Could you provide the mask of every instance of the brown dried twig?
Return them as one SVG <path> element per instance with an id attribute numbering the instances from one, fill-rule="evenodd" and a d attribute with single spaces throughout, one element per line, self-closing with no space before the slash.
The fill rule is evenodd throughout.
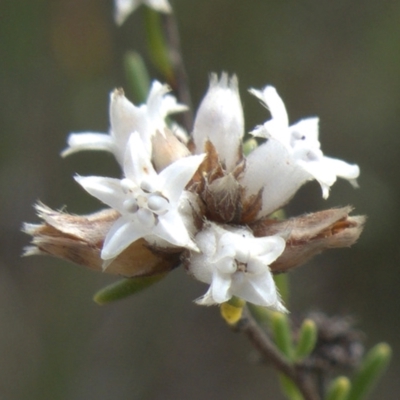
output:
<path id="1" fill-rule="evenodd" d="M 316 387 L 313 383 L 309 374 L 306 374 L 303 368 L 299 365 L 291 364 L 280 352 L 268 336 L 259 326 L 249 312 L 246 310 L 241 318 L 235 327 L 236 330 L 243 333 L 247 336 L 254 347 L 258 350 L 265 360 L 271 362 L 276 369 L 278 371 L 286 376 L 295 383 L 305 400 L 321 400 Z"/>

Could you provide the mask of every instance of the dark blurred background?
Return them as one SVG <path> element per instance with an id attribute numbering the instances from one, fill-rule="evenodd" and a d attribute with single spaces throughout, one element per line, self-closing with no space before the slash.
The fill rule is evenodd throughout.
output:
<path id="1" fill-rule="evenodd" d="M 206 286 L 193 281 L 181 270 L 174 271 L 165 280 L 133 298 L 100 308 L 92 300 L 92 294 L 115 278 L 91 272 L 56 259 L 41 257 L 20 259 L 21 250 L 30 239 L 19 231 L 23 221 L 37 222 L 32 205 L 39 199 L 55 209 L 66 205 L 71 213 L 87 213 L 100 208 L 99 203 L 81 190 L 72 179 L 73 173 L 113 175 L 119 171 L 110 154 L 82 152 L 64 160 L 59 157 L 69 131 L 108 131 L 108 94 L 116 86 L 127 86 L 122 66 L 123 53 L 130 48 L 139 51 L 148 61 L 140 9 L 119 29 L 112 20 L 112 1 L 91 0 L 1 0 L 0 5 L 0 120 L 1 124 L 0 193 L 0 399 L 164 399 L 281 399 L 274 370 L 257 362 L 257 357 L 245 338 L 230 331 L 219 316 L 218 309 L 198 307 L 191 301 L 206 291 Z M 398 237 L 400 190 L 400 2 L 371 0 L 252 0 L 174 0 L 173 4 L 179 24 L 183 49 L 195 106 L 208 87 L 208 73 L 224 71 L 238 74 L 248 131 L 268 118 L 268 114 L 246 90 L 250 87 L 260 88 L 269 83 L 277 87 L 286 104 L 292 123 L 305 116 L 318 115 L 321 120 L 320 137 L 325 154 L 360 164 L 361 172 L 358 191 L 342 180 L 335 185 L 327 202 L 322 200 L 318 184 L 311 183 L 303 187 L 287 209 L 289 216 L 351 203 L 358 213 L 368 215 L 368 223 L 360 240 L 353 248 L 327 252 L 290 274 L 292 293 L 290 308 L 295 315 L 310 310 L 325 310 L 329 315 L 350 313 L 357 318 L 359 328 L 366 332 L 366 346 L 385 340 L 393 346 L 395 360 L 370 399 L 399 399 L 400 316 L 399 279 L 400 246 Z M 152 77 L 159 78 L 151 68 Z"/>

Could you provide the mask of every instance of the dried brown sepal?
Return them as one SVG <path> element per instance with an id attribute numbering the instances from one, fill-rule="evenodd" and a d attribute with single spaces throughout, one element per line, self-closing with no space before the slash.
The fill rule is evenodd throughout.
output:
<path id="1" fill-rule="evenodd" d="M 39 216 L 45 223 L 35 225 L 27 223 L 24 227 L 24 231 L 33 237 L 31 244 L 25 251 L 25 255 L 37 255 L 46 254 L 61 258 L 97 271 L 102 271 L 103 261 L 100 256 L 103 243 L 106 234 L 119 215 L 116 211 L 109 209 L 85 216 L 78 216 L 52 210 L 41 204 L 36 206 Z M 139 239 L 133 243 L 109 264 L 104 272 L 129 277 L 153 275 L 168 271 L 179 265 L 179 258 L 182 250 L 177 248 L 172 251 L 164 251 L 160 249 L 151 249 L 145 240 Z"/>
<path id="2" fill-rule="evenodd" d="M 245 189 L 241 187 L 241 193 L 242 213 L 240 219 L 240 223 L 245 224 L 250 224 L 256 220 L 259 212 L 262 207 L 262 199 L 263 189 L 260 189 L 258 193 L 250 196 L 246 196 Z"/>
<path id="3" fill-rule="evenodd" d="M 359 216 L 349 217 L 352 207 L 349 206 L 341 208 L 337 208 L 323 211 L 289 219 L 284 221 L 279 221 L 268 219 L 264 219 L 250 225 L 250 227 L 256 237 L 276 235 L 280 235 L 286 239 L 286 247 L 284 252 L 270 267 L 273 273 L 286 272 L 295 267 L 302 265 L 314 256 L 326 249 L 333 248 L 348 247 L 356 242 L 362 231 L 365 221 L 365 216 Z"/>
<path id="4" fill-rule="evenodd" d="M 224 171 L 222 166 L 219 160 L 218 154 L 213 144 L 209 140 L 205 142 L 204 151 L 206 155 L 204 161 L 200 165 L 198 169 L 187 186 L 188 189 L 199 194 L 203 193 L 205 188 L 206 183 L 210 183 L 219 178 L 224 176 Z"/>
<path id="5" fill-rule="evenodd" d="M 241 210 L 240 195 L 240 186 L 232 174 L 228 174 L 223 177 L 213 181 L 210 185 L 206 185 L 203 196 L 203 200 L 207 206 L 207 210 L 206 217 L 210 220 L 223 223 L 236 222 Z"/>

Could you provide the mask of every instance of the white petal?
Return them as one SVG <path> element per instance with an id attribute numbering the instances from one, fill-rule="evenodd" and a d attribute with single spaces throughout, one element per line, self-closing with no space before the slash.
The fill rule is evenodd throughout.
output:
<path id="1" fill-rule="evenodd" d="M 172 244 L 177 246 L 184 247 L 188 248 L 194 251 L 198 251 L 197 247 L 191 239 L 185 226 L 179 214 L 176 210 L 171 210 L 158 218 L 158 224 L 153 228 L 152 233 Z"/>
<path id="2" fill-rule="evenodd" d="M 310 173 L 313 177 L 315 179 L 319 182 L 323 193 L 323 198 L 327 198 L 329 195 L 329 191 L 330 187 L 334 184 L 336 180 L 336 176 L 334 172 L 328 165 L 324 165 L 323 161 L 308 161 L 310 162 L 299 160 L 297 163 L 306 171 Z"/>
<path id="3" fill-rule="evenodd" d="M 158 217 L 158 223 L 154 228 L 152 233 L 156 235 L 169 242 L 178 246 L 183 246 L 190 241 L 190 238 L 177 210 L 171 210 L 165 214 Z"/>
<path id="4" fill-rule="evenodd" d="M 232 170 L 238 161 L 238 154 L 244 132 L 244 121 L 243 112 L 238 90 L 238 85 L 236 76 L 229 78 L 227 74 L 223 73 L 220 79 L 214 74 L 211 76 L 209 89 L 201 104 L 197 113 L 194 125 L 193 136 L 197 154 L 204 152 L 204 145 L 207 139 L 212 142 L 220 156 L 221 160 L 225 163 L 227 171 Z"/>
<path id="5" fill-rule="evenodd" d="M 111 137 L 107 134 L 97 133 L 87 132 L 89 133 L 78 133 L 80 134 L 73 133 L 68 136 L 67 141 L 68 147 L 61 152 L 62 157 L 65 157 L 76 152 L 84 150 L 101 150 L 113 152 L 115 151 L 115 147 L 114 142 Z"/>
<path id="6" fill-rule="evenodd" d="M 171 164 L 160 172 L 159 177 L 160 185 L 162 185 L 162 193 L 167 196 L 171 203 L 177 203 L 185 187 L 199 167 L 205 157 L 205 153 L 200 155 L 184 157 Z"/>
<path id="7" fill-rule="evenodd" d="M 170 5 L 167 0 L 144 0 L 144 3 L 151 7 L 157 11 L 165 13 L 169 13 L 173 10 L 172 9 Z"/>
<path id="8" fill-rule="evenodd" d="M 112 208 L 120 212 L 124 211 L 123 203 L 125 199 L 125 195 L 122 190 L 120 180 L 112 178 L 90 176 L 86 177 L 76 176 L 73 178 L 88 192 L 93 196 L 97 198 L 104 203 L 108 205 Z"/>
<path id="9" fill-rule="evenodd" d="M 203 305 L 206 306 L 215 305 L 217 304 L 213 298 L 212 295 L 212 291 L 211 286 L 206 293 L 204 295 L 194 301 L 199 305 Z"/>
<path id="10" fill-rule="evenodd" d="M 256 305 L 262 306 L 282 311 L 286 309 L 280 304 L 279 295 L 274 281 L 271 274 L 268 269 L 263 275 L 258 275 L 254 278 L 246 276 L 243 274 L 236 274 L 232 283 L 231 293 L 236 296 Z"/>
<path id="11" fill-rule="evenodd" d="M 115 6 L 115 11 L 114 16 L 115 20 L 118 25 L 122 25 L 128 16 L 142 3 L 143 3 L 156 10 L 157 11 L 165 13 L 170 13 L 172 10 L 170 5 L 167 0 L 114 0 Z"/>
<path id="12" fill-rule="evenodd" d="M 262 102 L 269 110 L 271 114 L 272 118 L 280 129 L 286 129 L 289 125 L 288 115 L 283 101 L 279 95 L 274 87 L 270 86 L 266 86 L 262 91 L 251 89 L 248 91 L 252 94 L 259 98 Z"/>
<path id="13" fill-rule="evenodd" d="M 122 25 L 123 23 L 130 14 L 139 6 L 140 2 L 140 0 L 114 0 L 115 5 L 115 9 L 114 16 L 115 20 L 118 25 Z"/>
<path id="14" fill-rule="evenodd" d="M 282 237 L 276 236 L 272 236 L 268 237 L 264 237 L 249 239 L 248 244 L 252 256 L 258 259 L 264 263 L 264 265 L 268 266 L 278 258 L 282 254 L 284 250 L 286 245 L 286 241 Z"/>
<path id="15" fill-rule="evenodd" d="M 152 165 L 148 154 L 140 137 L 139 133 L 135 132 L 130 135 L 126 149 L 123 169 L 126 177 L 130 179 L 138 185 L 144 181 L 149 182 L 154 181 L 154 185 L 157 186 L 158 178 L 156 173 Z"/>
<path id="16" fill-rule="evenodd" d="M 258 275 L 264 274 L 269 265 L 267 262 L 263 262 L 262 258 L 256 257 L 258 258 L 252 258 L 248 261 L 246 271 L 246 275 L 252 276 L 254 277 Z"/>
<path id="17" fill-rule="evenodd" d="M 137 107 L 126 98 L 122 89 L 116 89 L 111 93 L 110 110 L 111 134 L 114 139 L 118 151 L 115 155 L 120 164 L 122 165 L 124 158 L 126 146 L 130 135 L 135 131 L 142 133 L 146 130 L 147 125 L 146 116 L 146 107 Z M 149 153 L 150 149 L 146 148 Z"/>
<path id="18" fill-rule="evenodd" d="M 248 294 L 248 301 L 256 305 L 264 306 L 277 311 L 286 312 L 285 308 L 280 301 L 280 297 L 271 273 L 268 271 L 262 277 L 258 276 L 254 279 L 249 279 Z"/>
<path id="19" fill-rule="evenodd" d="M 163 121 L 165 117 L 173 113 L 185 111 L 189 108 L 183 104 L 179 104 L 174 96 L 167 94 L 171 90 L 169 86 L 161 83 L 157 81 L 153 81 L 152 85 L 150 89 L 146 104 L 147 104 L 150 119 L 160 119 Z"/>
<path id="20" fill-rule="evenodd" d="M 324 156 L 322 161 L 324 165 L 331 169 L 337 176 L 348 180 L 356 187 L 358 186 L 356 180 L 360 174 L 360 170 L 357 164 L 350 164 L 346 162 L 339 159 L 332 158 Z"/>
<path id="21" fill-rule="evenodd" d="M 298 137 L 304 137 L 305 142 L 318 143 L 319 148 L 318 136 L 319 138 L 319 118 L 315 117 L 312 117 L 301 120 L 289 128 L 292 135 L 296 133 Z"/>
<path id="22" fill-rule="evenodd" d="M 310 174 L 298 165 L 292 157 L 285 146 L 278 141 L 270 138 L 267 142 L 261 145 L 249 154 L 247 158 L 246 168 L 243 176 L 240 180 L 241 185 L 246 189 L 246 194 L 249 195 L 257 194 L 259 190 L 263 188 L 262 201 L 262 209 L 259 213 L 260 217 L 270 214 L 285 205 L 305 182 L 312 178 Z"/>
<path id="23" fill-rule="evenodd" d="M 260 126 L 258 126 L 249 133 L 255 137 L 268 138 L 275 138 L 282 142 L 286 146 L 289 148 L 290 144 L 290 136 L 287 127 L 283 128 L 281 122 L 275 119 L 271 119 Z"/>
<path id="24" fill-rule="evenodd" d="M 212 260 L 213 263 L 218 263 L 222 262 L 227 259 L 232 259 L 235 257 L 237 249 L 233 243 L 227 244 L 221 244 L 221 241 L 219 241 L 217 247 L 216 252 Z M 234 272 L 233 269 L 232 272 Z"/>
<path id="25" fill-rule="evenodd" d="M 223 274 L 217 272 L 214 273 L 210 288 L 213 299 L 215 302 L 220 304 L 229 300 L 233 296 L 229 292 L 230 287 L 231 283 L 231 276 Z"/>
<path id="26" fill-rule="evenodd" d="M 225 274 L 223 275 L 234 274 L 237 270 L 237 264 L 235 258 L 231 256 L 232 257 L 220 257 L 218 261 L 214 263 L 215 265 L 215 270 L 216 270 L 220 273 Z"/>
<path id="27" fill-rule="evenodd" d="M 143 227 L 138 224 L 126 219 L 122 217 L 115 222 L 106 236 L 101 254 L 101 258 L 104 260 L 112 259 L 116 257 L 132 243 L 142 237 L 148 233 Z"/>

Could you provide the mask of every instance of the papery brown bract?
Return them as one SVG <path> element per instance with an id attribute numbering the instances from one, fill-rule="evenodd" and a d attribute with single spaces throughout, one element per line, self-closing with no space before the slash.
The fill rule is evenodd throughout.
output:
<path id="1" fill-rule="evenodd" d="M 41 204 L 36 206 L 39 216 L 45 223 L 35 225 L 31 224 L 25 224 L 24 231 L 33 236 L 32 245 L 26 248 L 25 255 L 36 255 L 47 254 L 61 258 L 97 271 L 101 271 L 126 277 L 147 276 L 169 271 L 180 264 L 180 255 L 183 250 L 179 248 L 159 249 L 151 249 L 145 239 L 140 239 L 134 242 L 109 264 L 105 270 L 103 266 L 103 261 L 100 256 L 104 239 L 111 226 L 119 216 L 116 211 L 109 209 L 85 216 L 78 216 L 52 210 Z"/>
<path id="2" fill-rule="evenodd" d="M 52 255 L 95 270 L 127 277 L 146 276 L 167 272 L 180 265 L 180 261 L 185 251 L 181 248 L 154 248 L 142 238 L 133 243 L 117 257 L 104 270 L 100 255 L 104 239 L 111 226 L 119 216 L 116 211 L 109 209 L 85 216 L 78 216 L 52 210 L 44 205 L 37 205 L 38 216 L 45 222 L 41 224 L 26 224 L 24 230 L 33 237 L 31 246 L 26 249 L 25 255 L 39 255 L 43 254 Z M 307 262 L 314 256 L 329 248 L 348 247 L 355 243 L 361 233 L 366 218 L 362 216 L 349 216 L 352 207 L 344 207 L 309 214 L 280 221 L 266 218 L 248 225 L 255 237 L 261 237 L 278 235 L 283 237 L 286 241 L 286 247 L 283 253 L 270 267 L 272 273 L 279 273 L 286 272 Z"/>
<path id="3" fill-rule="evenodd" d="M 283 236 L 286 240 L 286 247 L 284 252 L 270 267 L 273 273 L 286 272 L 295 267 L 302 265 L 314 256 L 326 249 L 333 248 L 348 247 L 355 243 L 361 234 L 366 217 L 362 216 L 348 216 L 353 209 L 349 207 L 337 208 L 309 214 L 280 221 L 265 218 L 250 225 L 255 237 L 278 235 Z"/>

